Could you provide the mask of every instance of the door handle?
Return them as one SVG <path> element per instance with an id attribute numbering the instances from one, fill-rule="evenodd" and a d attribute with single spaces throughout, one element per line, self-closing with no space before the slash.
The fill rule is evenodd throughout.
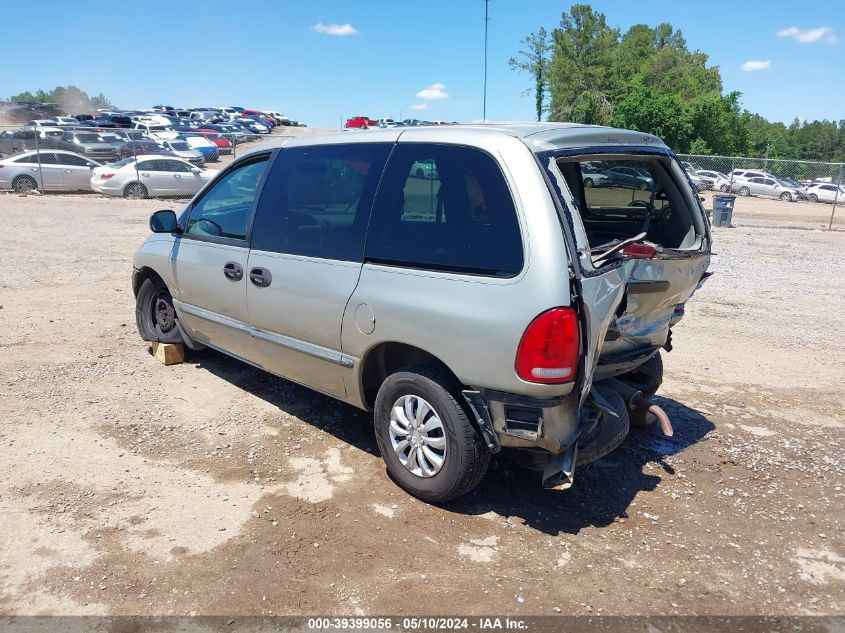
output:
<path id="1" fill-rule="evenodd" d="M 233 281 L 240 281 L 243 277 L 243 267 L 239 264 L 235 262 L 227 262 L 224 266 L 223 270 L 225 277 Z"/>
<path id="2" fill-rule="evenodd" d="M 272 278 L 270 271 L 264 268 L 257 267 L 250 270 L 249 276 L 252 283 L 258 287 L 267 287 L 271 284 Z"/>
<path id="3" fill-rule="evenodd" d="M 174 178 L 179 179 L 181 179 L 181 175 L 177 174 L 174 174 Z"/>

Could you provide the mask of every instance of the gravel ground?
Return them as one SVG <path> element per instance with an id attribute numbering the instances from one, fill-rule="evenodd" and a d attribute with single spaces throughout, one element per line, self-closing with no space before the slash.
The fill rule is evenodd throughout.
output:
<path id="1" fill-rule="evenodd" d="M 574 488 L 564 492 L 540 490 L 535 476 L 498 460 L 476 492 L 446 507 L 427 506 L 403 493 L 388 480 L 376 449 L 369 415 L 210 351 L 190 355 L 187 363 L 164 368 L 135 332 L 130 276 L 132 253 L 147 233 L 147 218 L 162 202 L 109 200 L 93 196 L 1 196 L 0 245 L 9 265 L 0 283 L 0 381 L 0 614 L 294 614 L 311 613 L 624 614 L 841 614 L 845 609 L 844 466 L 842 461 L 845 306 L 844 232 L 818 230 L 819 218 L 784 218 L 780 201 L 739 200 L 732 229 L 715 229 L 714 275 L 690 303 L 686 319 L 676 329 L 661 400 L 678 433 L 669 439 L 636 430 L 615 453 L 578 471 Z"/>

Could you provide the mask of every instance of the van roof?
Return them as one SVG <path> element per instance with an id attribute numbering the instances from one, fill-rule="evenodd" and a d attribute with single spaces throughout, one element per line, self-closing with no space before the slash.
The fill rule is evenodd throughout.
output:
<path id="1" fill-rule="evenodd" d="M 473 136 L 502 135 L 519 138 L 535 153 L 549 150 L 617 145 L 653 146 L 666 149 L 665 143 L 658 137 L 647 133 L 609 127 L 568 123 L 501 122 L 497 123 L 480 123 L 428 126 L 399 127 L 373 130 L 357 130 L 268 141 L 254 148 L 259 151 L 284 146 L 306 146 L 310 145 L 357 142 L 395 142 L 401 137 L 405 140 L 425 139 L 430 136 L 442 142 L 454 137 L 456 142 Z"/>

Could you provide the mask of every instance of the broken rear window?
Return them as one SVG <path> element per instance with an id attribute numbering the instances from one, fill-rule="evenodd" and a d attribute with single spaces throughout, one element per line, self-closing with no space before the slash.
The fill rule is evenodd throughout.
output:
<path id="1" fill-rule="evenodd" d="M 645 240 L 667 248 L 676 249 L 694 248 L 697 240 L 694 216 L 701 213 L 698 208 L 690 209 L 689 183 L 675 178 L 671 170 L 671 159 L 667 156 L 609 156 L 560 157 L 557 163 L 578 208 L 590 247 L 598 250 L 645 233 Z"/>

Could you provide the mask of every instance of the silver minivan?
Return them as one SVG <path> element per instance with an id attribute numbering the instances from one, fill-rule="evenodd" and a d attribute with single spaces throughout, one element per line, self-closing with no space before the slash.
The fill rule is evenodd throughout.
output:
<path id="1" fill-rule="evenodd" d="M 650 398 L 662 381 L 661 350 L 671 350 L 673 326 L 682 318 L 686 301 L 709 274 L 711 232 L 699 200 L 675 156 L 660 139 L 644 133 L 591 126 L 549 123 L 401 128 L 293 139 L 265 144 L 236 160 L 195 196 L 184 212 L 158 211 L 149 220 L 153 233 L 135 254 L 133 278 L 138 329 L 145 341 L 180 342 L 194 350 L 207 346 L 373 413 L 376 439 L 390 475 L 403 489 L 427 501 L 442 502 L 469 492 L 483 478 L 491 455 L 499 452 L 540 473 L 543 486 L 565 488 L 572 484 L 575 467 L 606 455 L 622 442 L 632 424 L 672 432 L 670 419 Z M 633 168 L 654 182 L 645 189 L 621 181 L 585 188 L 583 175 L 595 166 Z M 416 172 L 421 164 L 433 166 L 421 179 Z"/>

